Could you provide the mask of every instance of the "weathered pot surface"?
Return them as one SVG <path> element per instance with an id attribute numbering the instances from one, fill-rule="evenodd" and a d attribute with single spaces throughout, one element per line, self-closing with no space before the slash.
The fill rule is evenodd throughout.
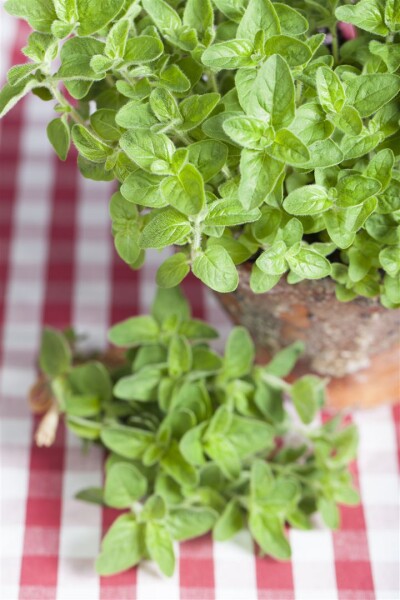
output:
<path id="1" fill-rule="evenodd" d="M 234 293 L 217 296 L 234 321 L 247 327 L 253 336 L 259 349 L 260 355 L 272 354 L 297 340 L 302 340 L 305 344 L 304 359 L 297 369 L 297 373 L 309 371 L 333 378 L 329 388 L 331 406 L 370 405 L 385 401 L 396 401 L 399 396 L 400 370 L 400 348 L 399 343 L 400 321 L 400 310 L 388 310 L 381 305 L 378 299 L 358 298 L 348 303 L 341 303 L 336 299 L 334 282 L 328 278 L 320 280 L 306 280 L 294 285 L 288 285 L 284 278 L 268 293 L 257 295 L 252 292 L 249 285 L 251 264 L 244 264 L 239 267 L 240 280 L 238 289 Z"/>

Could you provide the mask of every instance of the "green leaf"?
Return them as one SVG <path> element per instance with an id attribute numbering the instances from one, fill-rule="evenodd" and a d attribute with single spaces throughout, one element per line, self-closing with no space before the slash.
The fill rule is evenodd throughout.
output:
<path id="1" fill-rule="evenodd" d="M 181 20 L 177 12 L 168 4 L 163 0 L 142 0 L 142 4 L 145 11 L 148 13 L 155 24 L 160 31 L 178 29 L 181 25 Z"/>
<path id="2" fill-rule="evenodd" d="M 340 114 L 332 115 L 329 116 L 335 126 L 342 131 L 350 135 L 358 135 L 362 132 L 363 124 L 360 116 L 358 112 L 353 106 L 345 105 L 342 110 Z"/>
<path id="3" fill-rule="evenodd" d="M 128 569 L 138 564 L 145 554 L 144 531 L 143 525 L 136 522 L 134 515 L 128 514 L 124 514 L 116 519 L 108 531 L 102 542 L 102 549 L 100 554 L 96 561 L 96 570 L 98 574 L 103 576 L 115 574 Z"/>
<path id="4" fill-rule="evenodd" d="M 290 373 L 296 364 L 299 358 L 305 349 L 303 342 L 298 341 L 284 348 L 274 355 L 272 359 L 263 369 L 264 372 L 272 374 L 278 377 L 285 377 L 290 374 Z"/>
<path id="5" fill-rule="evenodd" d="M 381 191 L 384 191 L 388 186 L 391 179 L 393 166 L 395 161 L 393 153 L 390 149 L 384 149 L 379 152 L 369 161 L 364 173 L 365 176 L 375 179 L 381 184 Z"/>
<path id="6" fill-rule="evenodd" d="M 198 214 L 203 209 L 205 202 L 205 196 L 204 183 L 201 175 L 197 169 L 192 164 L 186 164 L 177 175 L 166 178 L 162 181 L 160 189 L 164 201 L 169 203 L 180 212 L 188 216 L 192 216 Z"/>
<path id="7" fill-rule="evenodd" d="M 338 20 L 353 24 L 362 29 L 375 34 L 383 36 L 387 35 L 389 31 L 384 21 L 383 4 L 378 0 L 361 0 L 354 6 L 349 5 L 336 7 L 335 15 Z"/>
<path id="8" fill-rule="evenodd" d="M 92 38 L 88 38 L 72 37 L 65 42 L 61 48 L 60 55 L 61 61 L 61 65 L 56 74 L 57 78 L 64 81 L 72 81 L 79 80 L 79 82 L 100 80 L 104 78 L 105 73 L 96 73 L 91 66 L 91 61 L 94 56 L 103 54 L 104 50 L 104 43 Z"/>
<path id="9" fill-rule="evenodd" d="M 362 117 L 368 117 L 390 101 L 397 95 L 400 90 L 400 77 L 396 75 L 387 73 L 373 73 L 375 74 L 362 75 L 352 78 L 348 83 L 346 91 L 348 102 L 356 108 Z"/>
<path id="10" fill-rule="evenodd" d="M 141 457 L 150 444 L 154 442 L 154 435 L 147 431 L 131 427 L 114 426 L 108 425 L 101 428 L 101 439 L 104 445 L 109 449 L 121 456 L 129 459 L 133 459 Z"/>
<path id="11" fill-rule="evenodd" d="M 290 193 L 285 199 L 283 205 L 286 211 L 291 214 L 300 215 L 317 215 L 329 209 L 332 205 L 332 201 L 329 199 L 328 194 L 324 187 L 319 185 L 308 185 L 296 189 Z"/>
<path id="12" fill-rule="evenodd" d="M 317 69 L 316 80 L 318 96 L 321 105 L 326 112 L 341 113 L 346 98 L 343 86 L 339 78 L 333 70 L 326 67 L 321 67 Z"/>
<path id="13" fill-rule="evenodd" d="M 246 0 L 213 0 L 213 2 L 219 11 L 231 20 L 235 22 L 240 22 L 242 16 L 245 10 Z"/>
<path id="14" fill-rule="evenodd" d="M 181 121 L 181 117 L 177 102 L 171 92 L 164 88 L 156 88 L 151 92 L 150 99 L 150 106 L 152 111 L 161 122 L 168 121 L 176 119 Z"/>
<path id="15" fill-rule="evenodd" d="M 282 521 L 271 511 L 264 510 L 262 511 L 251 510 L 250 514 L 249 523 L 251 534 L 264 552 L 273 557 L 282 560 L 286 560 L 290 558 L 291 554 L 290 546 L 284 532 Z"/>
<path id="16" fill-rule="evenodd" d="M 268 248 L 257 258 L 256 263 L 257 267 L 266 274 L 274 276 L 277 275 L 281 275 L 287 271 L 288 267 L 286 259 L 287 245 L 282 241 L 278 240 Z"/>
<path id="17" fill-rule="evenodd" d="M 111 109 L 102 108 L 93 113 L 90 117 L 90 123 L 95 133 L 103 139 L 110 142 L 118 141 L 121 136 L 121 129 L 117 125 L 115 120 L 116 112 Z"/>
<path id="18" fill-rule="evenodd" d="M 266 461 L 259 458 L 257 458 L 252 462 L 250 476 L 250 491 L 251 499 L 256 504 L 265 504 L 269 498 L 274 486 L 274 476 L 271 467 Z"/>
<path id="19" fill-rule="evenodd" d="M 42 335 L 39 360 L 40 367 L 43 372 L 50 377 L 55 377 L 64 373 L 70 368 L 72 359 L 71 350 L 65 337 L 61 333 L 54 329 L 50 328 L 44 328 Z"/>
<path id="20" fill-rule="evenodd" d="M 341 149 L 346 160 L 358 158 L 371 152 L 382 140 L 382 133 L 372 133 L 374 134 L 369 134 L 357 136 L 344 135 L 341 141 Z"/>
<path id="21" fill-rule="evenodd" d="M 274 2 L 273 6 L 278 17 L 282 33 L 293 35 L 300 35 L 307 32 L 309 25 L 306 18 L 301 13 L 287 5 L 282 3 Z"/>
<path id="22" fill-rule="evenodd" d="M 76 499 L 95 504 L 103 505 L 104 503 L 103 492 L 102 488 L 93 487 L 89 487 L 82 490 L 75 494 Z"/>
<path id="23" fill-rule="evenodd" d="M 223 293 L 229 292 L 235 290 L 238 284 L 238 276 L 236 268 L 231 258 L 226 250 L 221 246 L 216 245 L 208 248 L 194 259 L 192 266 L 193 273 L 204 283 L 216 291 Z"/>
<path id="24" fill-rule="evenodd" d="M 83 364 L 73 367 L 69 374 L 68 379 L 74 390 L 81 394 L 91 395 L 95 395 L 100 402 L 104 403 L 110 401 L 112 394 L 112 386 L 110 377 L 108 372 L 104 365 L 96 361 L 91 361 Z"/>
<path id="25" fill-rule="evenodd" d="M 164 288 L 169 288 L 177 286 L 187 275 L 190 271 L 188 257 L 183 253 L 176 253 L 164 261 L 157 271 L 156 280 L 157 285 Z"/>
<path id="26" fill-rule="evenodd" d="M 386 272 L 392 277 L 396 276 L 400 270 L 400 246 L 387 246 L 382 249 L 379 254 L 379 260 L 381 265 Z"/>
<path id="27" fill-rule="evenodd" d="M 337 507 L 335 502 L 327 498 L 323 497 L 319 497 L 317 501 L 317 508 L 321 515 L 325 523 L 329 528 L 334 529 L 338 529 L 340 522 L 340 514 Z"/>
<path id="28" fill-rule="evenodd" d="M 79 152 L 87 159 L 93 162 L 105 162 L 108 156 L 112 154 L 112 148 L 97 138 L 87 129 L 83 125 L 75 124 L 72 129 L 72 139 Z"/>
<path id="29" fill-rule="evenodd" d="M 26 79 L 38 69 L 38 64 L 26 63 L 20 65 L 16 65 L 10 68 L 7 74 L 7 80 L 10 85 L 14 87 L 22 82 Z"/>
<path id="30" fill-rule="evenodd" d="M 202 55 L 201 60 L 204 65 L 211 68 L 216 71 L 223 69 L 236 69 L 246 67 L 250 67 L 254 65 L 254 60 L 252 57 L 254 50 L 253 44 L 249 41 L 245 39 L 238 39 L 234 40 L 229 40 L 225 42 L 220 42 L 213 45 L 206 49 Z"/>
<path id="31" fill-rule="evenodd" d="M 260 211 L 257 209 L 245 210 L 242 205 L 238 200 L 227 198 L 228 199 L 217 200 L 209 204 L 208 205 L 208 213 L 204 221 L 207 226 L 229 226 L 229 227 L 255 221 L 260 217 Z"/>
<path id="32" fill-rule="evenodd" d="M 250 418 L 240 417 L 234 416 L 229 430 L 226 436 L 241 459 L 270 448 L 273 441 L 273 429 L 268 423 Z"/>
<path id="33" fill-rule="evenodd" d="M 313 375 L 306 375 L 293 383 L 291 390 L 291 395 L 296 409 L 301 419 L 305 424 L 309 424 L 313 420 L 320 405 L 319 400 L 321 396 L 321 380 Z"/>
<path id="34" fill-rule="evenodd" d="M 181 453 L 178 445 L 175 441 L 170 447 L 167 452 L 161 460 L 161 466 L 166 472 L 182 486 L 195 486 L 198 481 L 198 475 L 194 467 L 189 463 L 185 459 Z M 173 538 L 177 539 L 175 534 Z"/>
<path id="35" fill-rule="evenodd" d="M 223 372 L 226 378 L 238 378 L 248 374 L 252 368 L 255 355 L 255 351 L 254 344 L 247 330 L 243 327 L 234 327 L 229 336 L 225 348 L 225 352 Z"/>
<path id="36" fill-rule="evenodd" d="M 99 414 L 101 407 L 100 399 L 95 395 L 88 395 L 68 394 L 65 399 L 65 411 L 68 416 L 87 417 L 95 416 Z"/>
<path id="37" fill-rule="evenodd" d="M 172 159 L 175 148 L 173 143 L 166 135 L 140 129 L 131 129 L 124 133 L 120 140 L 120 145 L 130 159 L 134 161 L 139 167 L 147 171 L 151 172 L 151 167 L 154 162 L 158 160 L 164 161 L 168 164 Z"/>
<path id="38" fill-rule="evenodd" d="M 108 334 L 109 341 L 116 346 L 125 347 L 134 347 L 145 344 L 152 344 L 158 341 L 159 335 L 159 327 L 156 321 L 152 316 L 147 315 L 145 316 L 141 316 L 129 318 L 111 327 Z"/>
<path id="39" fill-rule="evenodd" d="M 157 119 L 153 114 L 148 103 L 144 104 L 137 100 L 133 100 L 126 103 L 118 112 L 116 116 L 116 123 L 121 127 L 128 129 L 145 129 L 147 130 L 157 124 Z"/>
<path id="40" fill-rule="evenodd" d="M 266 124 L 264 120 L 246 116 L 240 116 L 229 118 L 223 122 L 223 129 L 233 141 L 246 148 L 261 150 L 271 145 L 274 139 L 274 130 Z"/>
<path id="41" fill-rule="evenodd" d="M 265 273 L 255 264 L 253 264 L 250 280 L 250 285 L 251 289 L 254 293 L 259 294 L 267 292 L 271 289 L 277 284 L 281 277 L 281 275 L 269 275 Z"/>
<path id="42" fill-rule="evenodd" d="M 47 135 L 49 140 L 57 154 L 60 159 L 64 161 L 67 157 L 70 145 L 70 132 L 69 128 L 64 119 L 60 118 L 56 118 L 49 123 L 47 127 Z"/>
<path id="43" fill-rule="evenodd" d="M 385 4 L 385 21 L 388 25 L 391 31 L 395 32 L 400 30 L 400 9 L 398 0 L 387 0 Z"/>
<path id="44" fill-rule="evenodd" d="M 179 328 L 179 333 L 192 340 L 205 339 L 214 339 L 218 337 L 218 332 L 212 327 L 208 324 L 203 321 L 195 319 L 190 319 L 182 322 Z M 193 352 L 195 349 L 193 347 Z"/>
<path id="45" fill-rule="evenodd" d="M 240 166 L 241 178 L 239 186 L 239 200 L 247 211 L 261 205 L 266 197 L 274 188 L 284 169 L 284 164 L 270 156 L 266 152 L 262 152 L 246 149 L 241 152 Z"/>
<path id="46" fill-rule="evenodd" d="M 274 55 L 269 57 L 259 70 L 253 85 L 253 92 L 248 99 L 248 103 L 244 108 L 250 114 L 264 119 L 269 116 L 271 125 L 277 130 L 290 125 L 294 118 L 295 112 L 295 95 L 293 79 L 287 62 L 280 55 Z"/>
<path id="47" fill-rule="evenodd" d="M 140 246 L 143 248 L 163 248 L 175 243 L 179 244 L 186 240 L 192 229 L 187 217 L 176 210 L 172 208 L 166 208 L 156 213 L 145 227 L 140 238 Z"/>
<path id="48" fill-rule="evenodd" d="M 174 539 L 178 541 L 183 541 L 202 536 L 206 533 L 211 530 L 219 514 L 210 508 L 191 507 L 189 508 L 182 508 L 172 509 L 169 514 L 167 521 L 168 527 Z"/>
<path id="49" fill-rule="evenodd" d="M 215 524 L 213 530 L 213 539 L 220 542 L 225 541 L 231 538 L 243 528 L 244 522 L 243 513 L 240 507 L 238 500 L 232 499 L 227 505 Z"/>
<path id="50" fill-rule="evenodd" d="M 52 23 L 57 17 L 52 0 L 7 0 L 4 4 L 4 8 L 9 14 L 26 20 L 32 28 L 40 32 L 46 33 L 50 33 Z"/>
<path id="51" fill-rule="evenodd" d="M 196 29 L 196 30 L 202 39 L 205 34 L 209 33 L 213 26 L 214 16 L 213 9 L 210 0 L 187 0 L 183 16 L 183 24 L 190 28 Z"/>
<path id="52" fill-rule="evenodd" d="M 114 395 L 120 399 L 130 401 L 138 401 L 145 402 L 157 400 L 157 390 L 161 375 L 160 370 L 152 367 L 148 367 L 135 374 L 120 378 L 114 387 Z"/>
<path id="53" fill-rule="evenodd" d="M 267 40 L 264 47 L 265 56 L 279 55 L 286 60 L 287 64 L 291 67 L 295 67 L 307 63 L 311 58 L 312 54 L 307 44 L 289 35 L 274 35 Z"/>
<path id="54" fill-rule="evenodd" d="M 104 500 L 107 505 L 112 507 L 121 509 L 126 508 L 130 508 L 135 501 L 143 497 L 147 490 L 147 480 L 135 466 L 124 462 L 120 462 L 114 464 L 107 472 L 104 494 Z"/>
<path id="55" fill-rule="evenodd" d="M 112 59 L 119 59 L 123 57 L 125 52 L 126 44 L 130 27 L 129 19 L 121 19 L 114 24 L 110 30 L 107 36 L 105 48 L 105 52 L 106 56 Z"/>
<path id="56" fill-rule="evenodd" d="M 195 166 L 202 175 L 204 182 L 207 182 L 220 172 L 222 168 L 225 164 L 228 156 L 228 150 L 225 144 L 214 140 L 204 140 L 191 144 L 188 148 L 188 161 Z"/>
<path id="57" fill-rule="evenodd" d="M 190 319 L 190 305 L 179 287 L 175 287 L 168 289 L 158 289 L 152 307 L 151 313 L 157 321 L 161 324 L 166 320 L 175 317 L 175 320 L 185 321 Z"/>
<path id="58" fill-rule="evenodd" d="M 155 60 L 160 57 L 163 51 L 163 44 L 157 37 L 145 35 L 142 35 L 138 37 L 128 39 L 126 46 L 124 57 L 124 62 L 130 64 L 144 64 Z"/>
<path id="59" fill-rule="evenodd" d="M 375 210 L 377 203 L 376 198 L 370 198 L 363 204 L 359 206 L 342 209 L 336 208 L 324 214 L 324 219 L 327 230 L 330 237 L 335 244 L 341 248 L 347 248 L 353 243 L 355 234 L 362 226 L 371 213 Z"/>
<path id="60" fill-rule="evenodd" d="M 301 277 L 309 279 L 318 279 L 330 275 L 331 271 L 331 266 L 328 260 L 317 252 L 306 246 L 303 246 L 300 242 L 289 249 L 286 254 L 286 259 L 291 270 Z"/>
<path id="61" fill-rule="evenodd" d="M 260 30 L 263 31 L 266 38 L 280 33 L 279 19 L 270 0 L 250 0 L 243 16 L 239 24 L 237 31 L 237 39 L 241 38 L 248 39 L 252 41 Z"/>
<path id="62" fill-rule="evenodd" d="M 336 204 L 340 207 L 345 207 L 356 206 L 363 203 L 367 199 L 376 194 L 381 188 L 379 181 L 360 175 L 350 175 L 340 179 L 337 185 L 337 195 Z"/>
<path id="63" fill-rule="evenodd" d="M 197 466 L 205 464 L 205 459 L 203 450 L 202 437 L 206 426 L 205 422 L 187 431 L 180 440 L 179 448 L 181 453 L 190 464 Z"/>
<path id="64" fill-rule="evenodd" d="M 207 454 L 219 467 L 227 479 L 232 480 L 239 478 L 241 469 L 241 461 L 235 448 L 231 442 L 222 435 L 218 435 L 213 437 L 210 441 L 205 442 L 204 447 Z"/>
<path id="65" fill-rule="evenodd" d="M 96 6 L 86 0 L 76 0 L 77 4 L 79 25 L 77 29 L 79 36 L 88 36 L 104 28 L 120 11 L 124 4 L 124 0 L 104 0 L 101 6 L 101 10 Z"/>
<path id="66" fill-rule="evenodd" d="M 154 521 L 151 521 L 146 524 L 146 546 L 151 559 L 155 561 L 159 566 L 162 572 L 167 576 L 172 576 L 175 569 L 175 558 L 171 535 L 165 525 Z"/>
<path id="67" fill-rule="evenodd" d="M 307 148 L 296 135 L 287 129 L 280 129 L 276 135 L 273 144 L 266 151 L 278 160 L 293 165 L 301 165 L 307 163 L 310 159 L 310 154 Z"/>
<path id="68" fill-rule="evenodd" d="M 29 78 L 24 80 L 20 83 L 14 86 L 7 83 L 4 85 L 0 91 L 0 118 L 1 118 L 18 103 L 17 102 L 21 99 L 32 90 L 40 84 L 33 76 Z"/>
<path id="69" fill-rule="evenodd" d="M 331 139 L 324 139 L 312 143 L 308 148 L 311 157 L 309 162 L 302 165 L 303 168 L 308 169 L 322 168 L 336 165 L 342 162 L 343 158 L 343 153 L 336 143 Z"/>
<path id="70" fill-rule="evenodd" d="M 182 93 L 186 92 L 191 88 L 191 83 L 187 76 L 183 72 L 176 64 L 172 64 L 160 72 L 160 84 L 166 87 L 173 92 Z"/>
<path id="71" fill-rule="evenodd" d="M 160 192 L 160 187 L 162 180 L 162 178 L 156 175 L 141 171 L 133 172 L 126 178 L 121 187 L 121 192 L 126 200 L 145 207 L 154 208 L 161 208 L 167 205 Z"/>
<path id="72" fill-rule="evenodd" d="M 188 131 L 195 128 L 203 122 L 212 111 L 218 103 L 220 99 L 220 94 L 214 92 L 201 95 L 192 95 L 182 101 L 179 106 L 180 111 L 184 122 L 178 126 L 178 129 L 182 131 Z"/>

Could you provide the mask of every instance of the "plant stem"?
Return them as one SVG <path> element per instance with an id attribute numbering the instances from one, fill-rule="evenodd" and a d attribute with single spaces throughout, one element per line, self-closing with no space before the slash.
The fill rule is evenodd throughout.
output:
<path id="1" fill-rule="evenodd" d="M 334 59 L 336 66 L 339 62 L 339 54 L 338 37 L 336 24 L 332 27 L 331 31 L 332 39 L 332 51 Z"/>
<path id="2" fill-rule="evenodd" d="M 185 134 L 176 130 L 174 130 L 174 135 L 182 142 L 187 146 L 191 144 L 192 143 L 189 137 Z"/>
<path id="3" fill-rule="evenodd" d="M 86 123 L 79 113 L 73 106 L 65 97 L 59 89 L 55 83 L 51 83 L 49 87 L 50 91 L 52 92 L 54 97 L 60 105 L 68 109 L 69 115 L 70 113 L 75 122 L 84 125 Z"/>
<path id="4" fill-rule="evenodd" d="M 217 81 L 215 73 L 211 72 L 208 75 L 210 83 L 211 83 L 211 87 L 213 91 L 219 93 L 219 90 Z"/>

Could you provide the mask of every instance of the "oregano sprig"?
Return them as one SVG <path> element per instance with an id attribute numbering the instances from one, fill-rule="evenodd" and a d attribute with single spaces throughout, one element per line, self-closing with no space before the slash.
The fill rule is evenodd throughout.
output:
<path id="1" fill-rule="evenodd" d="M 37 439 L 43 445 L 50 445 L 48 415 L 63 414 L 68 428 L 86 443 L 102 443 L 109 453 L 105 468 L 105 487 L 85 489 L 76 496 L 82 500 L 103 504 L 123 511 L 106 533 L 95 567 L 100 575 L 110 575 L 133 567 L 146 557 L 156 561 L 164 575 L 172 575 L 175 564 L 173 542 L 194 538 L 211 531 L 214 539 L 220 542 L 229 539 L 246 526 L 264 553 L 281 560 L 290 558 L 290 547 L 284 525 L 307 529 L 311 527 L 310 516 L 318 510 L 329 528 L 339 527 L 338 504 L 355 504 L 359 500 L 348 467 L 356 452 L 357 433 L 353 425 L 343 426 L 339 416 L 319 426 L 312 423 L 324 400 L 324 381 L 312 375 L 305 375 L 290 383 L 283 379 L 291 372 L 303 349 L 301 342 L 279 351 L 267 365 L 254 364 L 255 349 L 247 330 L 241 327 L 234 328 L 228 338 L 223 356 L 215 352 L 210 343 L 218 334 L 209 324 L 191 317 L 188 304 L 178 287 L 158 292 L 150 315 L 133 317 L 115 325 L 109 331 L 110 342 L 122 349 L 117 360 L 72 359 L 71 337 L 77 352 L 77 338 L 50 329 L 44 331 L 40 356 L 42 386 L 52 398 L 52 404 L 38 429 L 46 428 Z M 293 403 L 297 415 L 289 407 Z"/>

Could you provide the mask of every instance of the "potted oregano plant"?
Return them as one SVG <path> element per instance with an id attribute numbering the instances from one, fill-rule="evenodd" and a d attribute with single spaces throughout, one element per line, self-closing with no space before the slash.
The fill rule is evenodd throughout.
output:
<path id="1" fill-rule="evenodd" d="M 399 150 L 399 12 L 396 0 L 361 0 L 353 4 L 336 0 L 277 2 L 266 0 L 107 0 L 100 5 L 76 0 L 7 0 L 4 7 L 12 14 L 27 20 L 34 30 L 23 51 L 29 62 L 12 67 L 0 96 L 1 116 L 30 90 L 45 100 L 55 99 L 58 116 L 48 124 L 48 136 L 60 158 L 65 159 L 72 140 L 79 153 L 78 165 L 84 177 L 118 181 L 119 189 L 112 198 L 110 211 L 117 253 L 134 268 L 141 268 L 147 248 L 178 247 L 178 251 L 164 262 L 156 276 L 159 286 L 177 286 L 190 271 L 219 294 L 231 314 L 249 327 L 259 344 L 273 351 L 300 337 L 305 341 L 307 362 L 317 372 L 337 378 L 370 365 L 370 357 L 382 354 L 385 370 L 393 359 L 399 320 L 399 256 L 400 178 L 397 161 Z M 338 24 L 343 21 L 356 27 L 357 36 L 344 42 Z M 369 383 L 374 399 L 387 397 L 382 376 L 374 375 L 381 391 Z M 398 366 L 394 362 L 388 381 L 391 385 Z"/>
<path id="2" fill-rule="evenodd" d="M 254 365 L 255 349 L 249 333 L 242 327 L 234 328 L 228 338 L 223 356 L 216 353 L 209 344 L 218 334 L 209 324 L 192 318 L 189 306 L 178 287 L 158 292 L 150 314 L 131 318 L 115 325 L 109 330 L 109 339 L 117 347 L 126 349 L 126 355 L 107 356 L 83 360 L 79 353 L 78 338 L 70 331 L 64 334 L 49 328 L 44 331 L 40 354 L 41 379 L 32 389 L 31 402 L 34 409 L 45 414 L 36 433 L 38 445 L 52 445 L 59 418 L 63 415 L 69 428 L 87 443 L 103 444 L 109 453 L 105 466 L 105 480 L 103 488 L 88 488 L 77 494 L 78 499 L 106 505 L 122 511 L 106 533 L 96 565 L 98 574 L 109 575 L 131 568 L 147 557 L 156 561 L 164 575 L 173 575 L 175 563 L 173 540 L 182 541 L 211 532 L 216 541 L 228 540 L 244 527 L 248 528 L 263 552 L 279 560 L 290 558 L 290 547 L 284 524 L 306 529 L 312 526 L 311 516 L 318 511 L 328 527 L 337 528 L 339 524 L 338 504 L 356 504 L 359 498 L 347 466 L 356 453 L 357 433 L 354 425 L 345 425 L 336 417 L 318 426 L 313 421 L 324 400 L 324 382 L 314 375 L 306 375 L 289 384 L 284 378 L 290 373 L 302 349 L 300 342 L 283 349 L 266 365 Z"/>

